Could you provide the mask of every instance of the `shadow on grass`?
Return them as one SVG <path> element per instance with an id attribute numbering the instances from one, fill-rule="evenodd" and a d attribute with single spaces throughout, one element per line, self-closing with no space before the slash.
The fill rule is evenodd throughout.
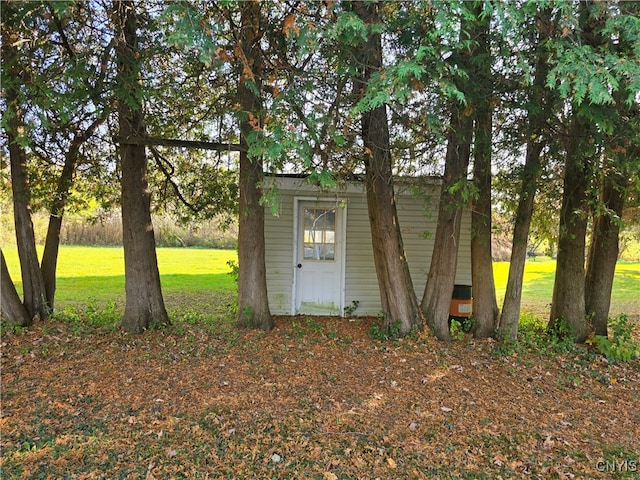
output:
<path id="1" fill-rule="evenodd" d="M 625 268 L 623 269 L 617 269 L 614 280 L 614 287 L 623 289 L 633 291 L 636 300 L 639 296 L 640 289 L 640 269 L 635 269 Z"/>
<path id="2" fill-rule="evenodd" d="M 640 318 L 640 269 L 623 268 L 616 271 L 611 299 L 610 316 L 614 317 L 623 312 L 636 320 Z M 536 272 L 536 278 L 525 282 L 523 286 L 523 305 L 542 317 L 548 314 L 552 300 L 555 276 L 555 272 Z"/>
<path id="3" fill-rule="evenodd" d="M 180 314 L 186 311 L 201 313 L 218 313 L 231 305 L 237 297 L 237 286 L 234 280 L 228 273 L 195 275 L 183 274 L 161 275 L 161 284 L 166 306 L 171 314 Z M 69 307 L 74 307 L 80 309 L 90 306 L 98 308 L 113 304 L 124 309 L 125 301 L 125 276 L 121 276 L 104 276 L 62 277 L 57 280 L 56 301 L 56 309 L 63 309 Z"/>
<path id="4" fill-rule="evenodd" d="M 234 280 L 226 274 L 194 275 L 177 275 L 162 276 L 164 302 L 172 324 L 167 331 L 182 334 L 189 325 L 199 325 L 208 331 L 234 340 L 238 333 L 229 334 L 235 322 L 237 307 L 237 289 Z M 58 284 L 58 292 L 54 315 L 59 320 L 71 324 L 74 332 L 78 335 L 110 332 L 118 329 L 125 310 L 125 282 L 123 276 L 86 277 L 60 278 Z"/>
<path id="5" fill-rule="evenodd" d="M 538 272 L 534 280 L 525 281 L 523 285 L 523 299 L 535 299 L 541 301 L 546 304 L 551 303 L 555 273 L 556 272 Z"/>

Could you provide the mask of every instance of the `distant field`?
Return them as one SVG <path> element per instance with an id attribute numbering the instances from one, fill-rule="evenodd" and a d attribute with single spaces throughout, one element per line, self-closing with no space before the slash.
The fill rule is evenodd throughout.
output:
<path id="1" fill-rule="evenodd" d="M 227 261 L 237 261 L 236 250 L 185 248 L 158 248 L 158 261 L 167 308 L 175 313 L 206 308 L 209 302 L 219 302 L 219 293 L 223 292 L 232 295 L 236 289 Z M 92 247 L 62 246 L 60 252 L 56 306 L 60 308 L 71 306 L 83 307 L 88 305 L 101 306 L 112 302 L 124 306 L 124 267 L 123 250 L 119 247 Z M 523 309 L 542 317 L 548 315 L 552 296 L 555 266 L 554 260 L 544 257 L 526 261 L 523 295 Z M 617 267 L 612 298 L 611 316 L 624 313 L 640 320 L 640 263 L 620 262 Z M 508 262 L 495 262 L 494 269 L 498 301 L 502 303 L 508 275 Z M 16 248 L 4 249 L 8 265 L 14 281 L 19 282 L 19 269 Z"/>

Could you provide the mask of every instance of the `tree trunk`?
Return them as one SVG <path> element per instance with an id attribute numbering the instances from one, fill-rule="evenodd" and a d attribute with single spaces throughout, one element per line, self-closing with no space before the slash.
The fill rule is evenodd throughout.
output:
<path id="1" fill-rule="evenodd" d="M 465 204 L 463 198 L 470 155 L 470 147 L 473 124 L 472 118 L 464 112 L 464 106 L 457 105 L 452 108 L 452 122 L 447 138 L 447 150 L 444 176 L 440 194 L 438 216 L 431 263 L 421 304 L 421 308 L 428 324 L 439 340 L 451 342 L 451 337 L 448 320 L 456 273 L 462 212 Z"/>
<path id="2" fill-rule="evenodd" d="M 499 313 L 496 297 L 491 243 L 492 233 L 492 181 L 491 164 L 492 142 L 492 116 L 491 97 L 492 93 L 491 56 L 489 41 L 489 29 L 490 15 L 482 16 L 482 3 L 476 2 L 474 8 L 477 32 L 475 38 L 478 44 L 474 57 L 478 63 L 476 81 L 472 90 L 473 96 L 472 101 L 476 109 L 473 178 L 477 196 L 474 200 L 472 219 L 471 253 L 473 306 L 473 316 L 475 320 L 472 331 L 475 338 L 485 338 L 495 336 Z"/>
<path id="3" fill-rule="evenodd" d="M 474 203 L 472 214 L 472 235 L 471 242 L 473 313 L 475 321 L 473 328 L 474 338 L 485 338 L 494 336 L 496 331 L 499 313 L 496 296 L 491 245 L 492 230 L 491 211 L 491 200 L 492 196 L 491 187 L 491 113 L 488 109 L 479 113 L 479 124 L 476 130 L 474 166 L 474 182 L 476 186 L 478 196 Z"/>
<path id="4" fill-rule="evenodd" d="M 456 274 L 461 221 L 467 188 L 466 179 L 470 156 L 470 149 L 473 133 L 472 109 L 468 109 L 463 102 L 452 99 L 451 122 L 447 136 L 447 148 L 444 175 L 439 202 L 438 218 L 430 267 L 421 304 L 422 311 L 430 328 L 434 331 L 437 338 L 443 341 L 451 341 L 451 335 L 448 320 Z M 461 16 L 460 42 L 469 44 L 456 53 L 460 69 L 472 74 L 472 59 L 475 54 L 475 41 L 473 29 L 475 21 L 468 15 Z M 467 96 L 469 92 L 469 84 L 462 80 L 457 88 Z"/>
<path id="5" fill-rule="evenodd" d="M 557 262 L 549 327 L 563 335 L 572 335 L 576 343 L 583 343 L 587 338 L 591 329 L 585 315 L 585 240 L 587 228 L 587 187 L 590 175 L 590 158 L 589 150 L 593 148 L 587 145 L 588 134 L 591 130 L 590 121 L 574 113 L 567 143 L 563 190 L 563 198 L 560 219 Z M 564 331 L 561 327 L 566 327 L 569 331 Z"/>
<path id="6" fill-rule="evenodd" d="M 80 147 L 95 131 L 104 121 L 106 117 L 103 113 L 84 130 L 77 130 L 65 157 L 65 162 L 57 186 L 56 195 L 51 205 L 49 222 L 43 255 L 41 263 L 41 267 L 48 303 L 53 312 L 54 307 L 57 263 L 60 243 L 60 235 L 64 213 L 73 183 L 73 179 L 80 153 Z"/>
<path id="7" fill-rule="evenodd" d="M 405 334 L 422 327 L 422 318 L 406 258 L 398 217 L 393 184 L 392 163 L 386 106 L 382 105 L 362 114 L 362 137 L 365 150 L 366 183 L 368 208 L 375 264 L 385 322 L 384 326 L 388 331 L 393 323 L 400 322 L 400 333 Z M 370 33 L 360 52 L 363 71 L 360 79 L 363 95 L 371 75 L 382 68 L 382 46 L 380 33 Z M 369 26 L 381 24 L 378 11 L 379 3 L 354 2 L 355 13 Z"/>
<path id="8" fill-rule="evenodd" d="M 607 336 L 608 319 L 614 275 L 619 252 L 619 234 L 620 226 L 619 222 L 624 208 L 627 181 L 623 175 L 604 174 L 601 190 L 601 204 L 608 212 L 599 214 L 595 217 L 587 264 L 585 286 L 585 303 L 587 316 L 596 335 Z"/>
<path id="9" fill-rule="evenodd" d="M 50 215 L 44 250 L 41 265 L 41 269 L 45 287 L 48 303 L 53 311 L 54 306 L 56 283 L 56 274 L 61 230 L 65 206 L 69 195 L 70 188 L 73 182 L 73 177 L 79 153 L 80 144 L 74 141 L 66 155 L 65 162 L 58 182 L 56 196 L 52 204 L 50 211 Z"/>
<path id="10" fill-rule="evenodd" d="M 543 144 L 530 140 L 527 145 L 525 164 L 522 174 L 520 196 L 516 212 L 512 241 L 512 248 L 509 267 L 508 277 L 503 305 L 498 328 L 503 338 L 512 341 L 517 341 L 518 325 L 520 314 L 523 281 L 530 227 L 532 219 L 537 184 L 540 173 L 540 160 Z"/>
<path id="11" fill-rule="evenodd" d="M 238 324 L 242 327 L 256 328 L 268 331 L 273 328 L 273 322 L 268 303 L 265 261 L 264 209 L 260 202 L 262 195 L 260 186 L 263 176 L 263 158 L 249 155 L 247 137 L 261 128 L 261 101 L 256 92 L 261 92 L 261 79 L 263 67 L 260 26 L 260 1 L 252 0 L 241 3 L 241 19 L 242 31 L 240 42 L 243 54 L 240 76 L 238 86 L 238 100 L 241 107 L 240 172 L 239 184 L 240 188 L 239 210 L 238 257 L 239 262 L 238 283 Z"/>
<path id="12" fill-rule="evenodd" d="M 150 211 L 150 192 L 147 180 L 147 160 L 144 146 L 121 143 L 120 147 L 122 178 L 122 207 L 123 241 L 125 266 L 126 304 L 122 327 L 128 332 L 139 333 L 153 325 L 169 324 L 169 318 L 164 305 L 157 262 L 155 241 Z M 144 136 L 143 112 L 140 103 L 140 86 L 138 82 L 139 58 L 137 47 L 137 21 L 134 1 L 115 0 L 114 7 L 116 42 L 116 52 L 118 68 L 118 106 L 120 137 L 126 139 L 131 135 Z"/>
<path id="13" fill-rule="evenodd" d="M 640 157 L 638 145 L 633 139 L 635 134 L 633 122 L 628 121 L 637 114 L 637 105 L 628 105 L 625 100 L 629 90 L 629 80 L 624 80 L 613 94 L 617 116 L 614 132 L 607 140 L 605 159 L 600 190 L 600 200 L 594 215 L 593 230 L 588 255 L 585 284 L 585 303 L 587 316 L 596 335 L 607 336 L 609 311 L 616 264 L 619 253 L 619 240 L 620 224 L 630 180 L 634 166 L 629 166 Z M 625 2 L 621 6 L 621 13 L 637 17 L 640 12 L 640 5 L 636 2 Z M 625 36 L 616 47 L 620 53 L 625 52 L 629 55 L 633 55 L 633 38 Z"/>
<path id="14" fill-rule="evenodd" d="M 393 323 L 400 322 L 400 333 L 405 334 L 422 327 L 422 317 L 409 269 L 406 257 L 397 214 L 389 154 L 389 150 L 381 149 L 383 134 L 378 130 L 385 130 L 388 138 L 386 111 L 385 107 L 380 107 L 363 115 L 363 136 L 365 148 L 369 148 L 372 152 L 366 162 L 366 177 L 367 199 L 375 263 L 385 320 L 385 328 L 389 329 Z M 381 142 L 378 146 L 375 142 Z"/>
<path id="15" fill-rule="evenodd" d="M 543 134 L 549 109 L 551 93 L 544 87 L 549 69 L 546 44 L 553 30 L 551 19 L 551 9 L 543 9 L 540 13 L 537 24 L 537 49 L 534 81 L 528 114 L 528 135 L 524 168 L 521 175 L 520 196 L 516 212 L 512 241 L 512 250 L 510 260 L 508 277 L 503 305 L 498 328 L 503 338 L 512 341 L 517 341 L 518 324 L 520 316 L 524 271 L 526 260 L 528 240 L 538 182 L 541 171 L 541 154 L 545 143 Z"/>
<path id="16" fill-rule="evenodd" d="M 24 300 L 24 305 L 31 319 L 47 319 L 51 313 L 47 302 L 45 288 L 40 268 L 35 241 L 35 237 L 30 208 L 31 197 L 28 179 L 27 156 L 23 143 L 26 135 L 22 108 L 16 84 L 24 75 L 19 65 L 19 53 L 14 45 L 19 39 L 15 33 L 9 30 L 7 23 L 3 18 L 2 27 L 2 60 L 5 66 L 5 99 L 7 112 L 5 116 L 5 128 L 9 150 L 14 217 L 17 244 L 20 261 Z M 3 9 L 12 7 L 3 5 Z"/>
<path id="17" fill-rule="evenodd" d="M 559 333 L 571 334 L 576 343 L 583 343 L 588 337 L 592 328 L 586 317 L 585 292 L 585 241 L 587 226 L 587 189 L 593 175 L 592 166 L 597 152 L 592 142 L 596 135 L 596 128 L 587 113 L 580 111 L 591 106 L 585 101 L 582 105 L 573 107 L 570 129 L 567 140 L 562 209 L 560 213 L 560 224 L 557 263 L 549 327 L 558 331 L 564 322 L 570 331 Z M 578 6 L 581 41 L 595 49 L 600 48 L 606 40 L 596 29 L 605 25 L 607 10 L 587 2 L 581 2 Z"/>
<path id="18" fill-rule="evenodd" d="M 0 248 L 0 317 L 8 322 L 9 325 L 26 327 L 32 323 L 31 317 L 20 299 L 7 267 L 4 255 Z"/>
<path id="19" fill-rule="evenodd" d="M 9 146 L 15 228 L 18 251 L 20 262 L 24 300 L 24 304 L 31 318 L 44 320 L 49 317 L 50 311 L 46 298 L 46 293 L 35 244 L 35 235 L 31 217 L 30 200 L 30 193 L 27 176 L 27 165 L 26 154 L 21 146 L 17 142 L 17 138 L 10 127 L 7 131 Z M 12 119 L 9 123 L 14 123 Z"/>
<path id="20" fill-rule="evenodd" d="M 53 208 L 51 209 L 41 266 L 42 274 L 48 303 L 53 311 L 54 307 L 56 284 L 56 274 L 60 240 L 60 234 L 62 225 L 64 210 L 64 202 L 58 198 L 54 203 Z M 66 175 L 65 171 L 67 166 L 65 162 L 65 168 L 63 168 L 62 176 Z"/>

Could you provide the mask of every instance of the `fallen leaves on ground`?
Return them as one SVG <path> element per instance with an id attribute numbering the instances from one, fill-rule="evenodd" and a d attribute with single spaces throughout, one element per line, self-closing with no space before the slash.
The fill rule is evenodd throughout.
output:
<path id="1" fill-rule="evenodd" d="M 216 331 L 187 323 L 134 336 L 118 331 L 80 332 L 63 322 L 40 323 L 27 331 L 5 332 L 2 338 L 2 416 L 0 421 L 3 478 L 131 479 L 230 478 L 398 479 L 443 478 L 636 478 L 640 477 L 640 363 L 612 364 L 583 348 L 564 353 L 529 350 L 500 355 L 496 342 L 465 339 L 446 345 L 427 335 L 382 343 L 366 334 L 374 319 L 279 317 L 272 333 Z"/>

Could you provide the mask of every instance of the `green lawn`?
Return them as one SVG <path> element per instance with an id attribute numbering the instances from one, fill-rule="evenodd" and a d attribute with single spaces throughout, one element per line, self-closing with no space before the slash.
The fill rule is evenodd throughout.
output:
<path id="1" fill-rule="evenodd" d="M 556 261 L 547 257 L 526 260 L 525 275 L 523 287 L 523 309 L 543 317 L 547 315 L 552 298 Z M 625 313 L 636 318 L 640 318 L 640 263 L 631 263 L 621 262 L 617 264 L 612 295 L 611 315 L 614 316 L 621 313 Z M 498 301 L 500 305 L 504 297 L 508 275 L 509 262 L 494 262 L 494 274 Z"/>
<path id="2" fill-rule="evenodd" d="M 124 290 L 125 286 L 123 249 L 119 247 L 94 247 L 62 246 L 59 253 L 56 299 L 56 308 L 64 308 L 68 306 L 84 307 L 88 305 L 99 307 L 114 302 L 118 305 L 124 305 Z M 220 291 L 233 292 L 235 288 L 234 278 L 228 273 L 232 270 L 226 263 L 230 260 L 237 261 L 237 251 L 230 250 L 168 248 L 158 248 L 157 253 L 163 291 L 169 309 L 175 310 L 195 309 L 204 302 L 206 304 L 207 292 Z M 16 248 L 3 249 L 11 275 L 19 288 L 19 266 Z"/>
<path id="3" fill-rule="evenodd" d="M 208 297 L 212 303 L 220 301 L 209 296 L 210 291 L 234 293 L 235 284 L 227 264 L 229 260 L 237 261 L 236 250 L 158 248 L 158 258 L 163 290 L 168 308 L 173 312 L 182 312 L 186 310 L 197 310 L 208 305 Z M 124 266 L 123 251 L 121 247 L 93 247 L 61 246 L 58 268 L 57 308 L 71 306 L 83 307 L 89 305 L 100 306 L 114 302 L 118 305 L 124 305 Z M 548 258 L 538 258 L 527 261 L 526 265 L 523 292 L 523 309 L 542 317 L 547 315 L 552 296 L 555 266 L 555 261 Z M 612 298 L 611 315 L 624 313 L 640 319 L 640 263 L 618 263 Z M 506 286 L 509 262 L 495 262 L 494 269 L 498 299 L 501 304 Z M 14 281 L 19 282 L 19 269 L 16 248 L 4 249 L 7 262 Z"/>

